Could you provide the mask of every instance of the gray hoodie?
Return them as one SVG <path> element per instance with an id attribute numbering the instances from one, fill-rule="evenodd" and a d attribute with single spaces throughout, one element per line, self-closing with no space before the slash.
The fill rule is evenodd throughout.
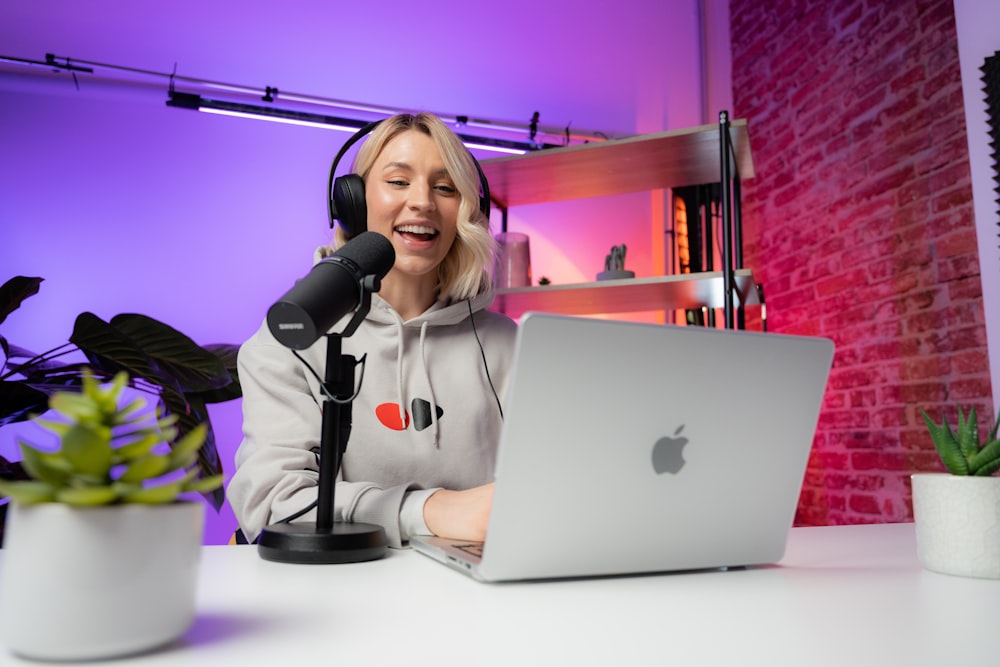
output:
<path id="1" fill-rule="evenodd" d="M 366 358 L 361 389 L 352 406 L 352 429 L 335 491 L 334 520 L 371 523 L 384 526 L 391 546 L 401 547 L 412 534 L 429 534 L 423 519 L 423 503 L 438 488 L 461 490 L 492 481 L 498 439 L 502 421 L 497 400 L 503 401 L 513 354 L 516 324 L 506 316 L 485 309 L 493 302 L 493 292 L 484 292 L 469 301 L 438 302 L 420 316 L 405 322 L 387 302 L 374 294 L 369 315 L 353 335 L 342 339 L 343 353 Z M 320 384 L 292 353 L 273 338 L 265 324 L 239 349 L 238 368 L 243 394 L 243 439 L 236 454 L 236 469 L 226 493 L 246 538 L 253 540 L 264 526 L 288 517 L 316 501 L 318 466 L 312 449 L 320 446 L 322 394 Z M 326 337 L 299 353 L 322 378 L 326 360 Z M 315 521 L 315 509 L 295 521 Z M 349 315 L 330 330 L 341 332 Z"/>

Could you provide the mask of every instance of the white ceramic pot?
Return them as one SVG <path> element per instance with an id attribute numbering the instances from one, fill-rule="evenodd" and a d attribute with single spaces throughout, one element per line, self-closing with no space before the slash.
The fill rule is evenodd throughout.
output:
<path id="1" fill-rule="evenodd" d="M 79 509 L 55 503 L 26 506 L 12 504 L 8 511 L 0 581 L 0 631 L 4 647 L 24 657 L 48 660 L 89 660 L 113 657 L 144 651 L 167 643 L 183 634 L 194 621 L 197 572 L 204 525 L 204 504 L 196 501 L 161 505 L 120 505 Z"/>
<path id="2" fill-rule="evenodd" d="M 938 473 L 918 473 L 912 475 L 913 505 L 919 559 L 926 569 L 947 574 L 984 578 L 1000 578 L 1000 477 L 972 477 Z"/>

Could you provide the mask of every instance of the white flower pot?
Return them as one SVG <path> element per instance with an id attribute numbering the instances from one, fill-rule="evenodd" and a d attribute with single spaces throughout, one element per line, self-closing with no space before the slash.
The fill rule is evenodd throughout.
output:
<path id="1" fill-rule="evenodd" d="M 0 638 L 7 649 L 25 657 L 48 660 L 89 660 L 113 657 L 144 651 L 169 642 L 183 634 L 193 624 L 198 565 L 204 524 L 204 505 L 199 502 L 183 502 L 164 505 L 120 505 L 79 509 L 56 503 L 23 506 L 13 503 L 8 509 L 2 571 L 0 577 Z"/>
<path id="2" fill-rule="evenodd" d="M 1000 477 L 974 477 L 937 473 L 918 473 L 912 475 L 913 506 L 919 559 L 926 569 L 947 574 L 983 578 L 1000 578 Z"/>

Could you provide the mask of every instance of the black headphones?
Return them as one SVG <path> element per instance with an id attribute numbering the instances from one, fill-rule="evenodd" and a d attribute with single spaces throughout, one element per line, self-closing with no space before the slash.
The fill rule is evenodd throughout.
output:
<path id="1" fill-rule="evenodd" d="M 383 121 L 374 121 L 365 125 L 344 143 L 334 159 L 330 171 L 328 183 L 328 203 L 329 221 L 332 228 L 338 219 L 347 238 L 351 238 L 367 230 L 367 212 L 364 182 L 358 174 L 350 174 L 334 177 L 338 164 L 350 147 L 375 129 Z M 479 162 L 470 154 L 479 176 L 481 188 L 479 210 L 489 218 L 491 203 L 488 182 Z"/>

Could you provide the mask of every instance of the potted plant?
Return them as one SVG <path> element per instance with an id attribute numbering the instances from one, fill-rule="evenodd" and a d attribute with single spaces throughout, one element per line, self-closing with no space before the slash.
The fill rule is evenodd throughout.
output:
<path id="1" fill-rule="evenodd" d="M 912 475 L 913 507 L 919 558 L 924 567 L 932 571 L 969 577 L 1000 578 L 1000 478 L 994 474 L 1000 469 L 1000 442 L 997 438 L 1000 416 L 982 442 L 975 408 L 969 409 L 967 417 L 959 407 L 957 429 L 953 432 L 945 416 L 939 426 L 925 411 L 921 411 L 935 447 L 946 469 L 947 473 L 916 473 Z"/>
<path id="2" fill-rule="evenodd" d="M 81 392 L 56 392 L 49 402 L 56 419 L 37 419 L 38 424 L 58 436 L 59 448 L 51 450 L 20 442 L 27 480 L 0 482 L 0 491 L 11 499 L 7 537 L 0 574 L 0 628 L 5 646 L 17 654 L 37 659 L 60 660 L 100 659 L 143 651 L 167 643 L 184 633 L 193 622 L 198 563 L 204 520 L 204 504 L 196 494 L 212 491 L 222 485 L 222 475 L 203 477 L 196 461 L 207 431 L 203 424 L 179 437 L 176 417 L 151 413 L 141 395 L 125 403 L 123 395 L 129 378 L 120 372 L 103 388 L 89 372 L 83 371 Z"/>
<path id="3" fill-rule="evenodd" d="M 220 474 L 222 469 L 208 412 L 208 405 L 237 398 L 241 395 L 236 368 L 237 345 L 223 344 L 200 346 L 182 333 L 155 319 L 139 314 L 120 314 L 106 322 L 92 313 L 84 312 L 77 317 L 68 344 L 37 354 L 14 344 L 0 334 L 0 350 L 3 354 L 0 370 L 0 426 L 26 420 L 47 410 L 49 397 L 57 392 L 81 387 L 84 368 L 101 382 L 110 381 L 120 370 L 128 372 L 128 386 L 154 396 L 163 415 L 175 415 L 178 435 L 183 436 L 201 425 L 205 430 L 205 438 L 199 450 L 197 464 L 205 478 Z M 43 278 L 16 276 L 0 286 L 0 324 L 28 298 L 38 293 Z M 8 460 L 0 455 L 0 479 L 22 480 L 27 477 L 21 462 Z M 225 501 L 223 489 L 218 487 L 206 492 L 206 497 L 217 511 Z M 0 503 L 0 546 L 3 541 L 4 514 L 7 506 Z"/>

